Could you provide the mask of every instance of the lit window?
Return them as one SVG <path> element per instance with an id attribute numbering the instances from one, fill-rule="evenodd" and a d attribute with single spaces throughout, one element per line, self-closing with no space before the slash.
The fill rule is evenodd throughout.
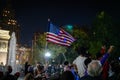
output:
<path id="1" fill-rule="evenodd" d="M 14 25 L 15 25 L 15 23 L 11 23 Z"/>
<path id="2" fill-rule="evenodd" d="M 10 11 L 7 12 L 10 13 Z"/>
<path id="3" fill-rule="evenodd" d="M 8 24 L 11 24 L 9 21 Z"/>
<path id="4" fill-rule="evenodd" d="M 8 12 L 6 11 L 5 11 L 6 13 Z"/>

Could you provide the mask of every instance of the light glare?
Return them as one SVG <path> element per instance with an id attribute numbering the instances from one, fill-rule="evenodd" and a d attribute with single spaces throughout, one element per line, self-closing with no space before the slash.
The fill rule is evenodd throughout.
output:
<path id="1" fill-rule="evenodd" d="M 45 55 L 46 57 L 50 57 L 51 55 L 48 51 Z"/>

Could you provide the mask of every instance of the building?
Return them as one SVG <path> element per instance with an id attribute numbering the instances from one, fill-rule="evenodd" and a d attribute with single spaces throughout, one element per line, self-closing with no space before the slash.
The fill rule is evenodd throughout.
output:
<path id="1" fill-rule="evenodd" d="M 26 61 L 30 63 L 31 65 L 32 63 L 33 56 L 32 51 L 30 47 L 23 46 L 19 47 L 18 45 L 16 57 L 16 63 L 18 64 L 22 64 L 20 65 L 25 64 Z"/>
<path id="2" fill-rule="evenodd" d="M 8 1 L 6 5 L 1 12 L 0 19 L 0 25 L 1 29 L 5 30 L 9 30 L 9 33 L 11 36 L 12 32 L 15 32 L 17 40 L 17 43 L 20 43 L 19 39 L 20 41 L 20 26 L 17 21 L 15 16 L 15 12 L 14 9 L 12 9 L 11 1 L 9 0 Z"/>
<path id="3" fill-rule="evenodd" d="M 7 1 L 5 6 L 2 7 L 4 7 L 0 13 L 0 53 L 1 59 L 0 57 L 0 62 L 3 62 L 4 65 L 7 64 L 8 55 L 7 55 L 9 51 L 8 48 L 9 50 L 8 46 L 9 48 L 9 43 L 10 37 L 14 31 L 15 33 L 15 35 L 17 39 L 16 42 L 17 40 L 17 44 L 20 44 L 20 26 L 17 21 L 15 16 L 15 12 L 13 8 L 12 10 L 12 5 L 11 4 L 12 0 L 5 0 Z"/>
<path id="4" fill-rule="evenodd" d="M 1 30 L 0 28 L 0 63 L 3 63 L 5 65 L 7 63 L 7 59 L 8 49 L 8 43 L 10 38 L 9 31 L 7 30 Z"/>

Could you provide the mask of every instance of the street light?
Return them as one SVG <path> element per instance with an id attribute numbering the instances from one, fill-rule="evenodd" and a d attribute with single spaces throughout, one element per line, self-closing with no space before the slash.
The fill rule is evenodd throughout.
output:
<path id="1" fill-rule="evenodd" d="M 45 58 L 46 62 L 44 63 L 48 63 L 51 55 L 50 52 L 46 52 L 45 54 Z"/>
<path id="2" fill-rule="evenodd" d="M 50 52 L 49 52 L 45 53 L 46 58 L 47 57 L 50 57 L 51 56 Z"/>

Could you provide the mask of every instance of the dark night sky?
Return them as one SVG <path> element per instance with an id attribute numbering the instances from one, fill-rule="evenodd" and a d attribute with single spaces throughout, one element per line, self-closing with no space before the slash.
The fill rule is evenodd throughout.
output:
<path id="1" fill-rule="evenodd" d="M 42 32 L 46 31 L 47 25 L 47 19 L 50 18 L 53 23 L 59 26 L 60 25 L 73 24 L 80 24 L 78 25 L 89 24 L 87 25 L 91 24 L 95 17 L 97 13 L 103 10 L 107 12 L 109 15 L 113 17 L 113 19 L 120 20 L 120 15 L 119 17 L 120 11 L 119 6 L 119 2 L 117 2 L 114 0 L 13 0 L 12 3 L 13 9 L 15 9 L 16 15 L 17 20 L 21 27 L 21 42 L 24 43 L 28 44 L 29 40 L 30 42 L 33 36 L 33 33 L 37 31 Z M 5 1 L 5 0 L 0 1 L 3 2 L 2 5 L 4 5 Z M 1 2 L 0 4 L 1 5 Z"/>

